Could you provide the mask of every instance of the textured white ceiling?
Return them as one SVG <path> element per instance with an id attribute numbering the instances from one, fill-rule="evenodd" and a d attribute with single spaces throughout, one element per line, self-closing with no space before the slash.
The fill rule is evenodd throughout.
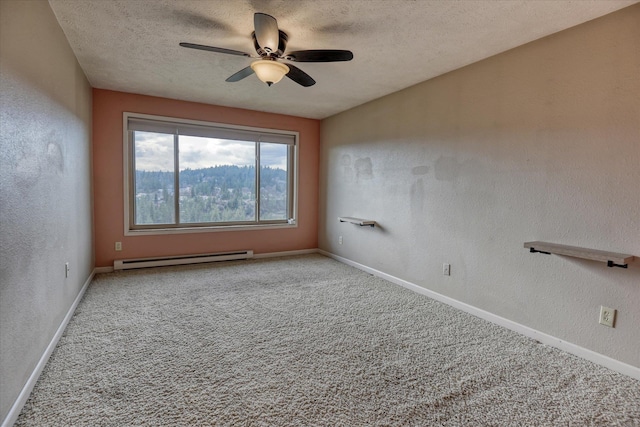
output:
<path id="1" fill-rule="evenodd" d="M 99 88 L 314 118 L 323 118 L 515 47 L 606 14 L 637 2 L 630 0 L 294 0 L 48 0 L 92 86 Z M 279 27 L 289 35 L 288 51 L 307 49 L 348 49 L 354 52 L 354 61 L 333 63 L 295 63 L 317 81 L 315 86 L 303 88 L 287 78 L 270 88 L 253 76 L 235 83 L 224 82 L 227 77 L 250 64 L 253 59 L 178 47 L 178 42 L 189 42 L 255 53 L 250 36 L 255 12 L 267 13 L 277 18 Z"/>

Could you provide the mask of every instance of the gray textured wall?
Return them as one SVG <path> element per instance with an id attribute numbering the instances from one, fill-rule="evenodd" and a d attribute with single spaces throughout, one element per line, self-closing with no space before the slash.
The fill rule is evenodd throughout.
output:
<path id="1" fill-rule="evenodd" d="M 640 4 L 518 48 L 423 83 L 324 120 L 321 129 L 320 216 L 319 245 L 323 249 L 615 359 L 640 368 L 640 258 L 626 270 L 575 258 L 529 254 L 523 247 L 523 242 L 537 240 L 640 255 Z M 619 309 L 615 330 L 597 324 L 600 304 Z M 355 216 L 378 221 L 382 227 L 373 229 L 338 223 L 337 216 Z M 442 263 L 451 263 L 452 276 L 442 276 Z"/>
<path id="2" fill-rule="evenodd" d="M 93 268 L 91 186 L 91 89 L 47 2 L 2 0 L 0 6 L 0 205 L 1 212 L 0 247 L 0 420 L 3 420 Z M 71 262 L 71 276 L 65 279 L 64 262 Z"/>

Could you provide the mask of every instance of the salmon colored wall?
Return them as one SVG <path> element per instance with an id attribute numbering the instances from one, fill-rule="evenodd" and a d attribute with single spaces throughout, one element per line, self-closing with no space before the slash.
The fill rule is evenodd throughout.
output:
<path id="1" fill-rule="evenodd" d="M 112 266 L 114 259 L 121 259 L 251 249 L 256 253 L 264 253 L 317 248 L 319 134 L 320 122 L 317 120 L 147 96 L 97 89 L 93 89 L 93 175 L 96 267 Z M 123 115 L 124 111 L 131 112 L 239 125 L 295 131 L 299 132 L 298 228 L 245 231 L 212 232 L 145 236 L 124 236 L 123 153 Z M 122 251 L 116 252 L 114 248 L 116 240 L 122 242 Z"/>

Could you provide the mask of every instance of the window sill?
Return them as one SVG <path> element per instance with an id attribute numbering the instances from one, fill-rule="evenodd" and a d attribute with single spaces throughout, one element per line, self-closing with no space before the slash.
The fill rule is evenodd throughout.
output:
<path id="1" fill-rule="evenodd" d="M 146 229 L 126 229 L 124 235 L 129 236 L 164 235 L 177 234 L 205 233 L 220 232 L 245 231 L 253 231 L 273 229 L 286 229 L 297 228 L 297 223 L 295 224 L 275 224 L 253 225 L 229 225 L 223 226 L 201 227 L 168 228 Z"/>

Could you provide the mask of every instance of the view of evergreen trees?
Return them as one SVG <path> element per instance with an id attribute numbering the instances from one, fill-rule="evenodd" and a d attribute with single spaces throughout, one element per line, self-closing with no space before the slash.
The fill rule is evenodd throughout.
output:
<path id="1" fill-rule="evenodd" d="M 180 223 L 251 221 L 255 220 L 255 167 L 226 165 L 199 169 L 185 169 L 179 173 L 179 197 Z M 136 224 L 166 224 L 175 223 L 174 204 L 174 172 L 146 171 L 136 170 L 135 186 L 136 198 Z M 280 169 L 263 166 L 260 170 L 260 193 L 260 220 L 277 219 L 287 219 L 287 171 Z"/>

